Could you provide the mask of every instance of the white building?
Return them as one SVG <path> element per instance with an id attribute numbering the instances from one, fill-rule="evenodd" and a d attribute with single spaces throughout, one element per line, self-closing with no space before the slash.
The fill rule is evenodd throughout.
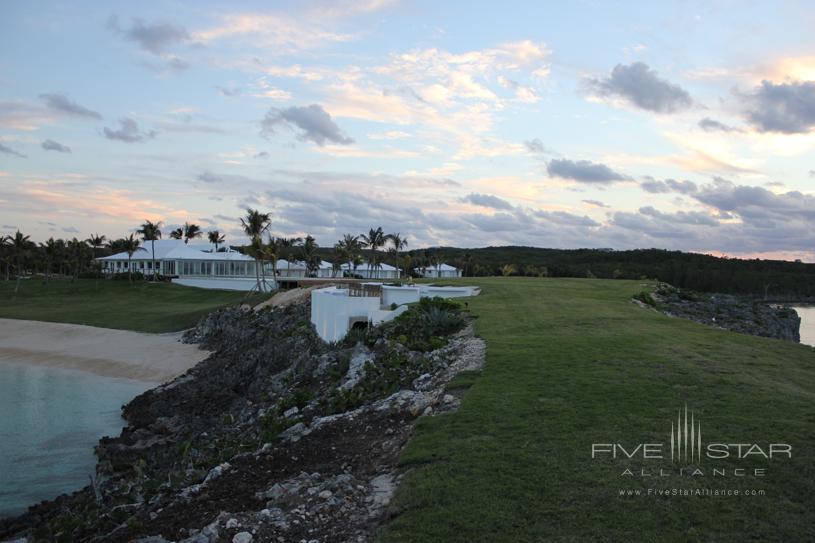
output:
<path id="1" fill-rule="evenodd" d="M 102 271 L 107 274 L 137 272 L 149 276 L 155 274 L 171 277 L 174 283 L 204 288 L 232 290 L 250 290 L 257 287 L 255 259 L 251 257 L 230 249 L 216 253 L 212 244 L 197 243 L 185 244 L 182 240 L 169 239 L 152 242 L 148 241 L 129 258 L 127 251 L 95 259 L 102 264 Z M 267 279 L 267 290 L 274 286 L 270 275 Z"/>
<path id="2" fill-rule="evenodd" d="M 311 297 L 311 321 L 314 325 L 318 334 L 324 341 L 333 342 L 343 339 L 354 325 L 359 322 L 374 325 L 391 320 L 408 309 L 406 304 L 418 302 L 421 297 L 435 297 L 452 298 L 478 295 L 481 290 L 477 287 L 439 287 L 430 285 L 391 286 L 380 283 L 365 283 L 360 286 L 349 288 L 328 287 L 312 291 Z"/>
<path id="3" fill-rule="evenodd" d="M 322 260 L 315 271 L 309 274 L 305 262 L 293 260 L 289 261 L 281 259 L 276 262 L 277 270 L 277 277 L 282 279 L 311 277 L 322 278 L 334 278 L 353 277 L 365 279 L 398 279 L 401 271 L 390 265 L 383 263 L 379 264 L 376 268 L 372 268 L 367 262 L 354 267 L 346 263 L 341 264 L 338 269 L 329 261 Z M 266 263 L 266 274 L 272 276 L 272 268 L 271 263 Z"/>
<path id="4" fill-rule="evenodd" d="M 343 273 L 347 277 L 358 277 L 366 279 L 398 279 L 400 276 L 400 269 L 385 263 L 379 263 L 375 269 L 368 263 L 364 263 L 354 267 L 345 262 L 342 266 Z"/>
<path id="5" fill-rule="evenodd" d="M 417 271 L 422 274 L 426 278 L 456 278 L 462 276 L 462 270 L 442 262 L 440 265 L 418 269 Z"/>
<path id="6" fill-rule="evenodd" d="M 278 278 L 295 278 L 314 277 L 323 278 L 342 277 L 342 272 L 339 270 L 334 271 L 334 266 L 328 261 L 322 260 L 315 271 L 310 276 L 305 262 L 292 260 L 288 261 L 281 259 L 276 262 Z M 266 274 L 271 276 L 272 272 L 272 268 L 271 263 L 266 263 Z"/>

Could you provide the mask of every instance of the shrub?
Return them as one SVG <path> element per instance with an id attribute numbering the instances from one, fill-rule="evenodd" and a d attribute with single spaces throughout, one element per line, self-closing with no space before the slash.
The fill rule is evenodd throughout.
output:
<path id="1" fill-rule="evenodd" d="M 116 273 L 111 276 L 113 280 L 120 280 L 129 281 L 130 277 L 127 272 L 123 272 L 119 273 Z M 135 281 L 140 281 L 144 279 L 144 275 L 140 272 L 132 272 L 132 279 Z"/>
<path id="2" fill-rule="evenodd" d="M 461 329 L 465 322 L 461 312 L 461 306 L 453 301 L 437 297 L 433 298 L 422 298 L 417 304 L 411 305 L 407 311 L 385 326 L 385 334 L 395 339 L 410 349 L 425 352 L 442 347 L 447 342 L 443 338 Z"/>
<path id="3" fill-rule="evenodd" d="M 656 303 L 651 295 L 649 291 L 641 291 L 641 292 L 633 296 L 633 299 L 637 300 L 650 306 L 655 307 Z"/>

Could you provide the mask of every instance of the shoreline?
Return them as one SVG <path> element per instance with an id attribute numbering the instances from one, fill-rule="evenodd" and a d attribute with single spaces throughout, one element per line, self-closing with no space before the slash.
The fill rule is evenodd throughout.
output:
<path id="1" fill-rule="evenodd" d="M 33 364 L 88 372 L 107 377 L 125 378 L 161 384 L 182 374 L 211 354 L 193 344 L 180 343 L 182 332 L 157 334 L 111 329 L 82 325 L 11 319 L 0 319 L 0 363 Z"/>

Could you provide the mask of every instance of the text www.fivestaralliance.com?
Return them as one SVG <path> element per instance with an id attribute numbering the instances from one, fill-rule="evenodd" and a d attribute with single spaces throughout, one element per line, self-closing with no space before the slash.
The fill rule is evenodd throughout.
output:
<path id="1" fill-rule="evenodd" d="M 678 488 L 660 489 L 650 488 L 648 489 L 620 489 L 618 492 L 619 497 L 628 498 L 647 497 L 659 498 L 682 497 L 742 497 L 765 496 L 767 491 L 760 489 L 726 489 L 698 488 L 688 489 Z"/>

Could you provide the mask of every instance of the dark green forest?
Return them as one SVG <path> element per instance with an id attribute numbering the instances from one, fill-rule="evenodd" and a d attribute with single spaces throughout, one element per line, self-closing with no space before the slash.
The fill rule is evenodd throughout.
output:
<path id="1" fill-rule="evenodd" d="M 465 276 L 513 275 L 518 276 L 584 277 L 631 279 L 654 278 L 679 287 L 705 291 L 752 295 L 771 300 L 792 300 L 815 299 L 815 264 L 774 260 L 723 258 L 702 254 L 654 249 L 619 251 L 604 249 L 563 250 L 516 246 L 469 249 L 444 247 L 407 252 L 416 259 L 435 259 L 463 268 Z"/>

